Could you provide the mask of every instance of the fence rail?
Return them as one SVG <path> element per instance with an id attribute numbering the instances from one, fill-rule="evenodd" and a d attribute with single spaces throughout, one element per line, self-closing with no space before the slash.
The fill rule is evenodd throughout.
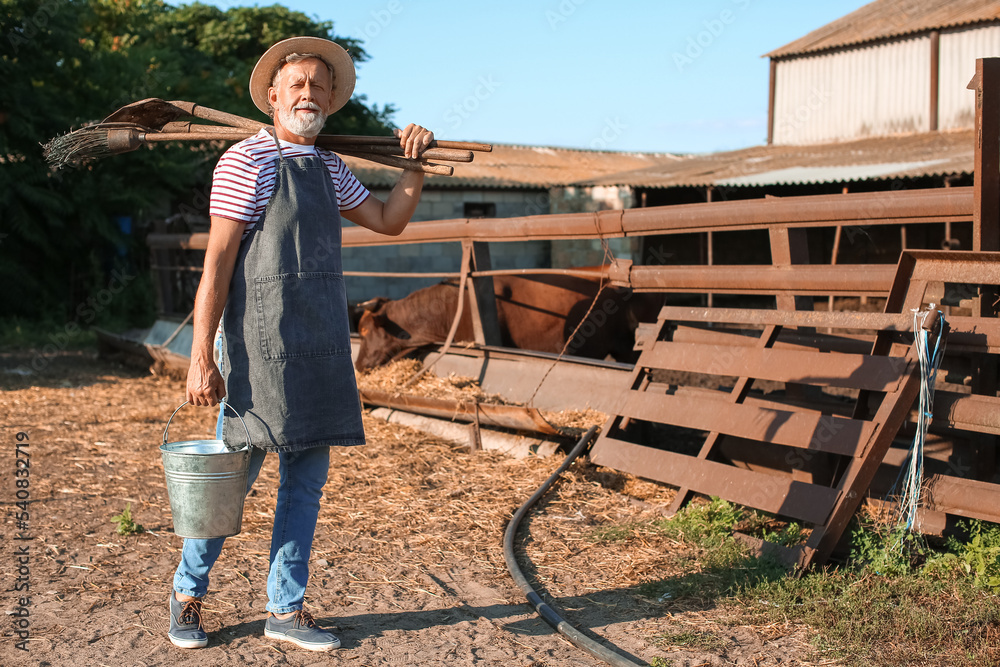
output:
<path id="1" fill-rule="evenodd" d="M 757 200 L 716 202 L 585 213 L 542 215 L 499 219 L 493 218 L 459 219 L 410 223 L 399 236 L 382 235 L 360 227 L 348 227 L 343 230 L 343 246 L 350 247 L 467 241 L 486 242 L 510 242 L 532 240 L 560 240 L 609 238 L 717 231 L 730 231 L 784 227 L 792 229 L 819 227 L 889 225 L 965 222 L 973 220 L 973 187 L 926 190 L 822 195 Z M 208 234 L 159 234 L 147 236 L 147 243 L 154 249 L 203 249 L 207 248 Z"/>

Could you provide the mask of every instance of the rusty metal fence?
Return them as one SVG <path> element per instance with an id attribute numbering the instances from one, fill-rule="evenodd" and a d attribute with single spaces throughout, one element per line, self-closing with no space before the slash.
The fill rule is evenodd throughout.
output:
<path id="1" fill-rule="evenodd" d="M 695 491 L 710 493 L 811 523 L 814 538 L 795 558 L 804 565 L 828 558 L 847 521 L 876 481 L 901 466 L 906 437 L 912 436 L 913 364 L 898 326 L 902 309 L 937 304 L 960 324 L 957 341 L 946 361 L 947 386 L 935 407 L 948 415 L 931 427 L 938 447 L 933 457 L 952 468 L 934 477 L 935 493 L 922 512 L 924 529 L 939 532 L 957 515 L 1000 521 L 996 458 L 997 354 L 998 255 L 982 252 L 1000 250 L 1000 59 L 980 59 L 972 85 L 977 93 L 974 187 L 776 198 L 502 219 L 462 219 L 411 223 L 399 237 L 385 237 L 358 227 L 343 229 L 344 248 L 448 242 L 463 246 L 461 271 L 432 273 L 350 272 L 346 275 L 419 278 L 467 278 L 476 342 L 483 347 L 500 343 L 492 278 L 505 273 L 571 273 L 604 277 L 610 284 L 640 291 L 699 296 L 707 307 L 715 294 L 772 298 L 767 310 L 707 308 L 698 312 L 668 305 L 639 337 L 642 354 L 632 379 L 595 448 L 597 461 L 680 486 L 677 508 Z M 563 269 L 492 270 L 491 243 L 626 238 L 656 239 L 662 245 L 681 235 L 704 234 L 711 249 L 713 236 L 751 230 L 767 232 L 770 262 L 715 265 L 711 251 L 698 262 L 671 264 L 614 260 L 598 272 Z M 162 310 L 169 310 L 180 276 L 197 274 L 197 264 L 176 261 L 177 253 L 205 249 L 208 234 L 148 236 L 159 278 Z M 840 263 L 843 237 L 876 229 L 894 229 L 901 237 L 901 264 Z M 946 248 L 962 233 L 971 239 L 970 248 L 931 256 L 907 251 L 906 233 L 932 225 Z M 680 427 L 705 439 L 693 452 L 677 452 L 660 436 L 636 440 L 634 422 Z M 837 297 L 883 298 L 885 313 L 816 313 L 817 305 Z M 686 389 L 682 374 L 698 371 L 726 379 L 722 390 Z M 774 465 L 761 453 L 773 446 L 791 448 L 803 465 Z M 819 262 L 810 244 L 819 229 L 833 242 Z M 823 369 L 824 382 L 804 380 L 803 363 Z M 817 428 L 824 423 L 839 424 L 835 438 L 816 438 Z M 914 283 L 914 267 L 933 266 L 939 273 Z M 838 402 L 826 391 L 833 387 L 848 393 Z"/>
<path id="2" fill-rule="evenodd" d="M 489 244 L 526 241 L 595 240 L 636 237 L 655 238 L 666 245 L 676 235 L 763 230 L 769 235 L 771 264 L 714 264 L 710 254 L 703 263 L 672 264 L 639 264 L 624 260 L 612 262 L 606 275 L 616 284 L 642 291 L 693 294 L 761 294 L 779 297 L 783 303 L 794 297 L 837 296 L 886 296 L 894 265 L 837 264 L 840 237 L 878 227 L 896 228 L 902 236 L 907 228 L 933 225 L 941 228 L 944 239 L 951 238 L 951 226 L 974 224 L 974 187 L 931 190 L 895 191 L 709 203 L 557 215 L 542 215 L 502 219 L 464 219 L 411 223 L 399 236 L 387 237 L 356 226 L 342 230 L 344 248 L 432 243 L 457 243 L 471 246 L 471 275 L 477 293 L 488 293 L 486 285 L 493 276 L 504 274 L 575 273 L 566 269 L 516 269 L 497 271 L 491 269 Z M 160 259 L 154 263 L 163 300 L 162 312 L 186 313 L 187 304 L 173 301 L 182 277 L 201 270 L 195 261 L 177 262 L 178 253 L 207 248 L 208 234 L 149 234 L 147 244 Z M 808 231 L 824 228 L 833 232 L 834 249 L 823 264 L 809 264 Z M 409 278 L 459 278 L 460 272 L 347 271 L 345 275 Z"/>

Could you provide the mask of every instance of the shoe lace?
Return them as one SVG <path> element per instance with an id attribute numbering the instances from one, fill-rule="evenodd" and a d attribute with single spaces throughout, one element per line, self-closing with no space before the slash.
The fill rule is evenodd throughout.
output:
<path id="1" fill-rule="evenodd" d="M 298 610 L 297 613 L 299 624 L 307 628 L 313 628 L 317 626 L 311 614 L 303 610 Z"/>
<path id="2" fill-rule="evenodd" d="M 182 625 L 194 625 L 201 626 L 201 600 L 192 600 L 185 603 L 178 618 L 178 623 Z"/>

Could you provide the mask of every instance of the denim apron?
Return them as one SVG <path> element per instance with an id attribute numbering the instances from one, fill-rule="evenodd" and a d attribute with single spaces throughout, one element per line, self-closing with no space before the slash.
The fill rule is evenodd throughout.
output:
<path id="1" fill-rule="evenodd" d="M 245 421 L 253 445 L 267 451 L 290 452 L 321 446 L 348 446 L 365 444 L 360 402 L 352 363 L 346 292 L 342 272 L 341 249 L 341 222 L 336 191 L 326 163 L 318 156 L 284 158 L 277 140 L 278 152 L 274 188 L 262 217 L 241 244 L 223 316 L 223 364 L 228 402 Z M 239 446 L 247 439 L 242 426 L 228 410 L 223 423 L 223 441 L 232 446 Z"/>

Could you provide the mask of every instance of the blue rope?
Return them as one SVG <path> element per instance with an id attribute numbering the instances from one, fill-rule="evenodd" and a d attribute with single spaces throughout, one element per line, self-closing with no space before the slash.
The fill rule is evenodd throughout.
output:
<path id="1" fill-rule="evenodd" d="M 916 431 L 907 459 L 893 488 L 894 495 L 898 495 L 898 505 L 899 511 L 897 524 L 905 527 L 906 531 L 911 531 L 915 523 L 922 492 L 924 451 L 927 431 L 933 416 L 933 401 L 936 378 L 945 349 L 945 335 L 947 324 L 943 313 L 936 311 L 940 321 L 939 332 L 931 349 L 928 331 L 923 328 L 923 324 L 934 308 L 932 303 L 930 309 L 925 311 L 914 311 L 914 343 L 919 361 L 921 383 L 918 406 Z M 900 488 L 899 494 L 894 493 Z"/>

